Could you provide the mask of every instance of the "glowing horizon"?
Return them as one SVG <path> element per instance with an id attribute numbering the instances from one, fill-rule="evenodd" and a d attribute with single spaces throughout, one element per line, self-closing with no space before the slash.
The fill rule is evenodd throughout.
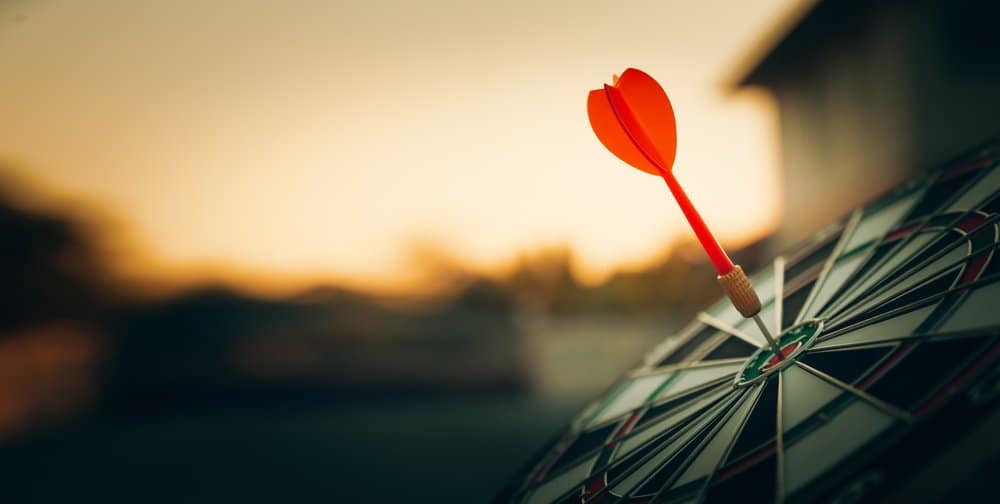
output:
<path id="1" fill-rule="evenodd" d="M 606 152 L 590 131 L 585 112 L 586 92 L 630 65 L 645 69 L 661 81 L 675 105 L 679 135 L 676 173 L 721 241 L 742 244 L 773 230 L 779 216 L 776 119 L 768 98 L 753 93 L 727 94 L 722 81 L 773 24 L 801 1 L 775 0 L 751 6 L 736 2 L 656 4 L 625 10 L 608 3 L 470 5 L 369 2 L 346 6 L 306 0 L 272 5 L 197 1 L 144 5 L 118 0 L 82 4 L 55 0 L 41 4 L 16 3 L 0 8 L 0 60 L 8 73 L 0 82 L 0 159 L 26 168 L 26 179 L 97 204 L 126 222 L 146 251 L 140 261 L 151 276 L 231 276 L 261 283 L 315 279 L 380 290 L 417 288 L 421 265 L 413 263 L 412 248 L 429 242 L 449 252 L 464 266 L 488 272 L 506 268 L 519 253 L 564 245 L 573 250 L 582 279 L 593 283 L 619 268 L 640 266 L 662 256 L 668 243 L 691 233 L 662 182 L 628 167 Z"/>

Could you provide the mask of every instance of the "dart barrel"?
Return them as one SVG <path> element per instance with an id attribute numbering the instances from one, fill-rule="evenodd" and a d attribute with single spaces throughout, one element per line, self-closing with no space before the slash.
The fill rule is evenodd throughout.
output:
<path id="1" fill-rule="evenodd" d="M 726 295 L 732 302 L 739 312 L 745 317 L 749 318 L 759 313 L 761 309 L 761 303 L 748 277 L 739 265 L 735 265 L 733 269 L 725 275 L 718 276 L 717 279 Z"/>

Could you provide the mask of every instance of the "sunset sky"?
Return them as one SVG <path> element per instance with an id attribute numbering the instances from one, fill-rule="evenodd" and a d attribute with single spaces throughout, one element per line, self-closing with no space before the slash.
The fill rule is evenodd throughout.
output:
<path id="1" fill-rule="evenodd" d="M 0 160 L 37 185 L 93 203 L 124 221 L 149 253 L 152 275 L 199 268 L 340 281 L 373 288 L 404 288 L 414 277 L 413 247 L 431 242 L 470 266 L 490 271 L 507 263 L 519 252 L 566 244 L 575 251 L 584 278 L 595 281 L 617 267 L 638 265 L 659 255 L 671 239 L 691 233 L 661 180 L 626 166 L 606 151 L 590 131 L 585 109 L 586 94 L 631 65 L 656 76 L 673 100 L 679 134 L 676 174 L 721 240 L 740 244 L 772 229 L 779 217 L 776 112 L 764 95 L 732 91 L 727 85 L 777 23 L 802 6 L 801 0 L 724 1 L 408 2 L 252 1 L 0 0 Z"/>

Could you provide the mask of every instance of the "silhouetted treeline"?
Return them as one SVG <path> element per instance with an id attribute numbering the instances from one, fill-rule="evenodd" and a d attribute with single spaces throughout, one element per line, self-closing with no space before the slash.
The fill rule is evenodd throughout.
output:
<path id="1" fill-rule="evenodd" d="M 113 288 L 106 273 L 104 260 L 86 225 L 67 215 L 27 208 L 14 202 L 6 192 L 0 192 L 0 279 L 0 330 L 8 330 L 56 320 L 96 321 L 106 316 L 114 301 Z"/>
<path id="2" fill-rule="evenodd" d="M 223 286 L 197 286 L 169 295 L 150 295 L 141 286 L 125 285 L 113 273 L 114 259 L 101 247 L 102 231 L 83 213 L 22 204 L 30 199 L 10 197 L 11 186 L 0 192 L 0 272 L 6 281 L 0 288 L 0 361 L 7 362 L 13 386 L 0 394 L 0 409 L 9 413 L 8 425 L 42 425 L 52 418 L 100 405 L 100 411 L 174 407 L 181 404 L 321 398 L 352 394 L 501 389 L 520 389 L 531 385 L 533 348 L 519 322 L 527 317 L 572 317 L 579 314 L 688 316 L 720 295 L 711 268 L 689 244 L 676 244 L 666 259 L 646 270 L 617 273 L 598 286 L 585 286 L 575 276 L 572 252 L 564 247 L 524 255 L 511 273 L 497 278 L 466 272 L 442 271 L 454 289 L 434 299 L 402 303 L 330 286 L 318 286 L 296 296 L 268 299 L 251 296 Z M 756 264 L 754 250 L 736 255 L 745 266 Z M 6 422 L 0 414 L 0 436 Z"/>

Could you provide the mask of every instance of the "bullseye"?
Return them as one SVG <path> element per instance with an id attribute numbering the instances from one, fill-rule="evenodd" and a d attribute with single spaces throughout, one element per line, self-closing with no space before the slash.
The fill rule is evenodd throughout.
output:
<path id="1" fill-rule="evenodd" d="M 797 358 L 815 342 L 823 327 L 823 321 L 818 319 L 806 321 L 791 327 L 780 334 L 778 340 L 779 352 L 775 352 L 773 348 L 769 345 L 761 347 L 750 356 L 743 368 L 737 375 L 734 382 L 735 386 L 742 387 L 756 383 L 790 365 L 795 362 Z"/>
<path id="2" fill-rule="evenodd" d="M 766 369 L 776 365 L 781 362 L 788 357 L 797 350 L 798 350 L 802 343 L 797 341 L 781 348 L 780 357 L 778 355 L 774 355 L 769 359 L 765 365 Z"/>

